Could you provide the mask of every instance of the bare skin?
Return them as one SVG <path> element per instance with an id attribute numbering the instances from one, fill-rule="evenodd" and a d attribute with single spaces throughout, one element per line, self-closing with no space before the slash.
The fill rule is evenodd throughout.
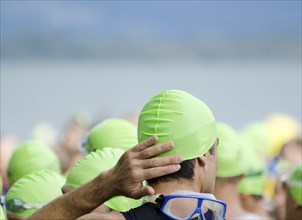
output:
<path id="1" fill-rule="evenodd" d="M 154 136 L 126 151 L 122 156 L 115 167 L 107 171 L 102 173 L 94 179 L 86 184 L 56 199 L 39 210 L 34 214 L 28 218 L 32 220 L 37 219 L 75 219 L 88 213 L 89 213 L 112 197 L 120 195 L 136 199 L 149 195 L 155 194 L 155 190 L 150 186 L 143 186 L 142 181 L 176 172 L 180 169 L 179 163 L 181 163 L 183 159 L 179 156 L 155 157 L 156 155 L 174 148 L 171 142 L 155 145 L 158 139 L 158 138 Z"/>
<path id="2" fill-rule="evenodd" d="M 244 194 L 240 194 L 240 199 L 243 209 L 251 213 L 255 213 L 260 216 L 264 218 L 262 219 L 272 219 L 268 212 L 264 207 L 262 200 L 257 200 L 250 195 Z"/>
<path id="3" fill-rule="evenodd" d="M 194 169 L 194 176 L 193 180 L 179 179 L 174 181 L 154 184 L 152 186 L 156 194 L 170 194 L 177 190 L 187 190 L 195 192 L 213 193 L 214 189 L 216 172 L 217 170 L 217 150 L 218 140 L 215 143 L 215 153 L 211 154 L 208 152 L 204 155 L 197 158 Z M 125 220 L 124 216 L 121 213 L 114 211 L 107 213 L 93 212 L 89 214 L 82 216 L 76 220 L 113 220 L 111 219 L 120 220 Z M 181 207 L 184 208 L 184 206 Z"/>
<path id="4" fill-rule="evenodd" d="M 289 193 L 288 189 L 286 189 L 286 219 L 297 220 L 301 220 L 302 212 L 302 206 L 297 204 L 293 199 Z"/>
<path id="5" fill-rule="evenodd" d="M 249 213 L 242 208 L 241 204 L 239 194 L 237 190 L 238 189 L 238 185 L 240 180 L 243 176 L 239 177 L 235 177 L 238 179 L 233 181 L 232 183 L 228 182 L 222 178 L 216 178 L 215 193 L 216 198 L 217 198 L 225 202 L 226 202 L 227 206 L 226 219 L 239 219 L 243 216 L 244 216 Z"/>

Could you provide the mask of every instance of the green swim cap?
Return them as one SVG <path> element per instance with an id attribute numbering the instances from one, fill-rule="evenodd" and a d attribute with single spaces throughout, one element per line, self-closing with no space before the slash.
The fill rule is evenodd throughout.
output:
<path id="1" fill-rule="evenodd" d="M 18 180 L 9 190 L 6 195 L 6 200 L 7 214 L 12 214 L 19 217 L 26 218 L 31 215 L 44 205 L 45 205 L 54 199 L 62 195 L 61 188 L 65 182 L 65 178 L 59 174 L 48 170 L 39 170 L 28 175 Z M 22 203 L 25 203 L 30 208 L 26 209 L 22 209 Z"/>
<path id="2" fill-rule="evenodd" d="M 300 164 L 300 165 L 296 167 L 290 175 L 289 179 L 286 182 L 287 185 L 289 189 L 290 194 L 295 202 L 299 205 L 302 206 L 302 164 Z"/>
<path id="3" fill-rule="evenodd" d="M 2 176 L 0 171 L 0 197 L 2 194 L 3 187 L 2 180 Z"/>
<path id="4" fill-rule="evenodd" d="M 264 190 L 265 186 L 266 175 L 265 170 L 265 164 L 263 160 L 262 160 L 252 147 L 242 145 L 243 154 L 242 155 L 244 163 L 245 170 L 244 173 L 244 178 L 240 181 L 239 186 L 239 192 L 243 194 L 252 195 L 259 195 L 259 196 L 263 195 Z"/>
<path id="5" fill-rule="evenodd" d="M 27 141 L 20 145 L 14 152 L 8 166 L 8 176 L 9 184 L 12 185 L 19 179 L 29 173 L 40 170 L 44 169 L 48 169 L 55 172 L 59 173 L 61 172 L 60 167 L 60 163 L 58 158 L 56 154 L 46 145 L 42 142 L 38 141 Z"/>
<path id="6" fill-rule="evenodd" d="M 206 153 L 214 143 L 217 137 L 216 124 L 214 116 L 208 106 L 200 100 L 186 92 L 178 90 L 169 90 L 160 93 L 149 100 L 145 105 L 140 113 L 138 125 L 138 142 L 141 142 L 154 135 L 158 136 L 158 143 L 163 143 L 169 141 L 173 141 L 175 147 L 169 151 L 161 154 L 158 156 L 175 155 L 181 155 L 184 160 L 192 159 L 200 156 Z"/>
<path id="7" fill-rule="evenodd" d="M 268 155 L 270 150 L 270 142 L 269 129 L 268 125 L 264 122 L 253 122 L 245 126 L 245 127 L 241 134 L 241 137 L 249 143 L 249 145 L 259 152 L 260 152 L 265 155 Z"/>
<path id="8" fill-rule="evenodd" d="M 6 218 L 2 207 L 0 204 L 0 220 L 5 220 Z"/>
<path id="9" fill-rule="evenodd" d="M 224 178 L 233 177 L 238 176 L 244 173 L 244 165 L 242 159 L 242 153 L 240 144 L 239 139 L 239 137 L 233 128 L 226 124 L 222 123 L 218 123 L 217 126 L 219 142 L 218 151 L 218 164 L 217 177 Z"/>
<path id="10" fill-rule="evenodd" d="M 91 131 L 89 132 L 87 137 L 86 148 L 88 152 L 91 152 L 105 147 L 118 148 L 122 149 L 127 150 L 137 144 L 137 137 L 136 128 L 132 124 L 125 120 L 121 119 L 107 119 L 93 127 Z"/>
<path id="11" fill-rule="evenodd" d="M 65 185 L 69 186 L 78 187 L 90 181 L 103 172 L 115 166 L 115 165 L 124 152 L 122 149 L 114 148 L 107 148 L 109 147 L 98 150 L 87 155 L 76 164 L 70 172 L 67 177 Z M 136 208 L 142 204 L 142 200 L 136 200 L 128 198 L 122 196 L 118 196 L 112 198 L 104 203 L 105 205 L 114 210 L 122 212 L 130 210 L 132 208 Z M 123 184 L 122 182 L 117 184 Z"/>

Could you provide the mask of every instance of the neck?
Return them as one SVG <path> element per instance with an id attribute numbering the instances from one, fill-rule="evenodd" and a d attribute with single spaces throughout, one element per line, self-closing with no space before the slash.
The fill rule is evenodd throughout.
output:
<path id="1" fill-rule="evenodd" d="M 186 190 L 200 193 L 200 187 L 199 187 L 193 182 L 185 180 L 175 180 L 175 181 L 152 184 L 148 184 L 154 188 L 156 194 L 166 194 L 164 195 L 170 194 L 175 191 L 178 190 Z"/>
<path id="2" fill-rule="evenodd" d="M 266 209 L 264 207 L 261 201 L 257 201 L 255 205 L 255 208 L 253 212 L 257 214 L 262 217 L 268 218 L 272 218 L 271 217 L 268 213 Z"/>
<path id="3" fill-rule="evenodd" d="M 228 183 L 222 184 L 216 182 L 215 193 L 216 198 L 225 202 L 226 202 L 227 206 L 226 219 L 232 219 L 239 218 L 247 213 L 245 212 L 243 208 L 242 208 L 240 200 L 238 191 L 237 190 L 237 184 L 232 184 Z"/>

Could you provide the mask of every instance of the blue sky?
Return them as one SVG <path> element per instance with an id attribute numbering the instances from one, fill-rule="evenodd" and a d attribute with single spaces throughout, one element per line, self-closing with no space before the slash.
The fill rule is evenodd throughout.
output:
<path id="1" fill-rule="evenodd" d="M 74 38 L 80 37 L 95 38 L 101 37 L 108 38 L 160 38 L 187 38 L 202 37 L 207 38 L 223 36 L 259 37 L 274 36 L 289 36 L 301 34 L 301 1 L 162 1 L 93 1 L 1 1 L 1 34 L 4 39 L 21 35 L 39 35 L 51 33 Z"/>

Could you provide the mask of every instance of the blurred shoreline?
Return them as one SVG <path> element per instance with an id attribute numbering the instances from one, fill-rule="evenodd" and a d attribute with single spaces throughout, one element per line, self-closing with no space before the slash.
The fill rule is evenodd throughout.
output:
<path id="1" fill-rule="evenodd" d="M 236 128 L 241 128 L 248 122 L 262 119 L 272 112 L 282 112 L 291 115 L 301 121 L 301 62 L 293 60 L 270 60 L 237 60 L 205 61 L 201 62 L 189 60 L 136 61 L 113 61 L 109 62 L 96 60 L 92 61 L 62 60 L 25 60 L 21 61 L 1 60 L 1 134 L 15 134 L 22 137 L 29 137 L 33 126 L 40 121 L 48 121 L 60 130 L 67 120 L 81 110 L 85 110 L 90 113 L 95 120 L 107 117 L 121 117 L 125 114 L 131 112 L 138 113 L 141 109 L 147 98 L 163 90 L 174 88 L 188 91 L 208 103 L 219 121 L 227 121 Z"/>

